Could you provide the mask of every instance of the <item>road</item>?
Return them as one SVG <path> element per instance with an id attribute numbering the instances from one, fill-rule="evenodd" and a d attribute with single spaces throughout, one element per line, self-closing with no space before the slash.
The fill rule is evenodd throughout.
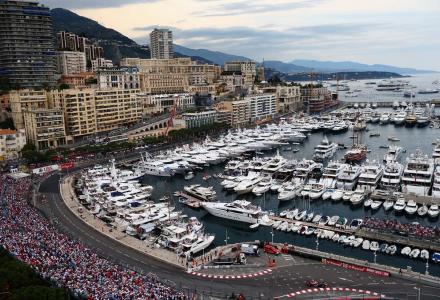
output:
<path id="1" fill-rule="evenodd" d="M 415 289 L 416 284 L 394 277 L 380 277 L 328 265 L 324 265 L 317 261 L 302 258 L 283 255 L 276 258 L 280 265 L 268 274 L 251 278 L 231 279 L 209 279 L 189 274 L 176 267 L 169 265 L 143 254 L 99 233 L 91 228 L 71 212 L 60 198 L 59 189 L 59 176 L 55 174 L 46 179 L 40 186 L 40 193 L 46 194 L 48 201 L 36 204 L 54 224 L 72 237 L 82 241 L 86 245 L 108 259 L 139 272 L 147 273 L 152 272 L 164 281 L 173 286 L 186 292 L 204 294 L 206 298 L 219 299 L 225 299 L 233 293 L 243 293 L 247 299 L 271 299 L 304 289 L 304 282 L 309 279 L 313 279 L 325 281 L 332 287 L 347 287 L 368 290 L 382 294 L 395 299 L 417 299 L 418 290 Z M 440 287 L 436 288 L 422 285 L 416 287 L 421 287 L 421 299 L 440 300 Z"/>

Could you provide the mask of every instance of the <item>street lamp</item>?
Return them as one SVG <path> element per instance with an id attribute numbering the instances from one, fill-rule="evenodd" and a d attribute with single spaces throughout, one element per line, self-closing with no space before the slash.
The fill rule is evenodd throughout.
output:
<path id="1" fill-rule="evenodd" d="M 372 252 L 374 253 L 374 262 L 376 265 L 377 255 L 377 251 Z"/>
<path id="2" fill-rule="evenodd" d="M 274 234 L 275 236 L 274 231 L 274 230 L 272 226 L 271 233 L 271 241 L 273 245 L 274 241 Z"/>
<path id="3" fill-rule="evenodd" d="M 229 237 L 228 236 L 228 232 L 226 228 L 225 240 L 223 241 L 225 241 L 225 245 L 229 244 L 228 243 Z"/>
<path id="4" fill-rule="evenodd" d="M 422 299 L 421 298 L 421 288 L 420 287 L 416 287 L 415 285 L 414 289 L 418 290 L 418 300 Z"/>
<path id="5" fill-rule="evenodd" d="M 428 255 L 426 262 L 425 275 L 429 275 L 429 257 Z"/>
<path id="6" fill-rule="evenodd" d="M 317 234 L 316 239 L 316 251 L 320 250 L 319 249 L 319 237 Z"/>

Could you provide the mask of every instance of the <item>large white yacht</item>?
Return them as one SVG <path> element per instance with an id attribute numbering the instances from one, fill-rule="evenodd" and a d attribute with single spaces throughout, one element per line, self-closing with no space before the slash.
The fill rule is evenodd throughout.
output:
<path id="1" fill-rule="evenodd" d="M 202 206 L 211 214 L 218 217 L 238 221 L 248 223 L 258 223 L 263 214 L 261 208 L 252 204 L 248 201 L 242 200 L 236 200 L 230 203 L 210 202 L 203 202 Z"/>
<path id="2" fill-rule="evenodd" d="M 400 188 L 400 184 L 404 168 L 403 165 L 397 162 L 393 161 L 391 161 L 386 164 L 381 180 L 381 186 L 383 189 L 390 190 L 397 190 Z"/>
<path id="3" fill-rule="evenodd" d="M 336 187 L 340 189 L 351 190 L 353 190 L 357 183 L 360 175 L 363 169 L 359 166 L 355 165 L 354 166 L 350 166 L 342 171 L 337 177 Z"/>
<path id="4" fill-rule="evenodd" d="M 380 116 L 380 124 L 388 124 L 390 120 L 390 114 L 386 112 L 384 113 Z"/>
<path id="5" fill-rule="evenodd" d="M 272 158 L 262 167 L 262 171 L 270 173 L 272 173 L 276 172 L 280 169 L 286 164 L 287 160 L 278 153 L 277 154 L 277 155 Z"/>
<path id="6" fill-rule="evenodd" d="M 440 166 L 437 166 L 434 175 L 434 181 L 432 189 L 432 196 L 435 198 L 439 198 L 440 200 Z"/>
<path id="7" fill-rule="evenodd" d="M 321 161 L 332 158 L 335 154 L 339 146 L 335 143 L 330 143 L 327 138 L 326 136 L 321 143 L 317 146 L 315 147 L 314 156 L 314 160 Z"/>
<path id="8" fill-rule="evenodd" d="M 205 249 L 211 245 L 215 238 L 215 235 L 204 235 L 200 233 L 190 233 L 182 238 L 181 242 L 180 240 L 181 246 L 181 250 L 185 255 L 186 257 L 190 257 L 199 252 Z"/>
<path id="9" fill-rule="evenodd" d="M 398 146 L 393 146 L 393 145 L 389 147 L 388 151 L 385 155 L 383 160 L 388 163 L 388 162 L 397 161 L 399 160 L 401 155 L 403 151 L 402 147 Z"/>
<path id="10" fill-rule="evenodd" d="M 407 114 L 403 109 L 402 111 L 400 111 L 395 115 L 394 120 L 394 124 L 397 125 L 403 125 L 405 123 L 405 119 Z"/>
<path id="11" fill-rule="evenodd" d="M 433 179 L 434 167 L 434 159 L 430 158 L 419 150 L 417 150 L 416 153 L 410 155 L 407 159 L 407 164 L 404 170 L 402 180 L 402 188 L 404 192 L 411 193 L 422 196 L 428 196 L 432 183 Z"/>
<path id="12" fill-rule="evenodd" d="M 378 185 L 383 174 L 384 169 L 383 165 L 380 164 L 375 161 L 369 162 L 367 161 L 363 166 L 362 171 L 359 177 L 357 190 L 358 189 L 363 190 L 368 192 L 372 192 Z"/>
<path id="13" fill-rule="evenodd" d="M 336 184 L 337 178 L 338 175 L 345 169 L 349 167 L 349 165 L 336 161 L 330 161 L 327 166 L 324 170 L 321 178 L 319 182 L 319 183 L 323 184 L 326 188 L 334 188 Z"/>
<path id="14" fill-rule="evenodd" d="M 184 189 L 185 193 L 193 197 L 203 201 L 214 201 L 216 198 L 216 191 L 214 191 L 213 187 L 203 187 L 198 184 L 194 184 L 196 185 L 185 186 Z"/>
<path id="15" fill-rule="evenodd" d="M 296 167 L 295 171 L 294 176 L 302 179 L 305 180 L 315 171 L 323 168 L 321 163 L 318 163 L 314 162 L 316 161 L 303 159 L 304 160 L 299 161 Z"/>

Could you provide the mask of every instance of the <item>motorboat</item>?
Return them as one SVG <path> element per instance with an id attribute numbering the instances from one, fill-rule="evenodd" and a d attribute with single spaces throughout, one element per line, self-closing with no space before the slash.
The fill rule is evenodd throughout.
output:
<path id="1" fill-rule="evenodd" d="M 380 121 L 379 119 L 380 124 L 388 124 L 390 120 L 390 114 L 388 113 L 383 113 L 380 117 Z"/>
<path id="2" fill-rule="evenodd" d="M 371 249 L 370 248 L 370 241 L 368 240 L 364 240 L 362 244 L 362 249 L 367 250 Z"/>
<path id="3" fill-rule="evenodd" d="M 409 200 L 406 205 L 405 210 L 406 213 L 410 215 L 412 215 L 416 213 L 418 209 L 417 203 L 413 200 Z"/>
<path id="4" fill-rule="evenodd" d="M 350 201 L 353 195 L 354 195 L 354 191 L 348 190 L 350 191 L 344 191 L 342 198 L 343 201 Z"/>
<path id="5" fill-rule="evenodd" d="M 335 154 L 338 148 L 338 144 L 333 142 L 334 143 L 329 142 L 326 136 L 321 143 L 321 144 L 315 147 L 314 156 L 314 160 L 319 161 L 324 161 L 324 160 L 332 158 Z"/>
<path id="6" fill-rule="evenodd" d="M 388 161 L 384 169 L 382 177 L 380 183 L 381 187 L 387 190 L 398 190 L 400 187 L 401 180 L 404 169 L 403 165 L 395 161 Z"/>
<path id="7" fill-rule="evenodd" d="M 327 216 L 322 216 L 320 220 L 319 219 L 318 224 L 324 226 L 322 225 L 327 225 L 328 222 L 330 218 Z"/>
<path id="8" fill-rule="evenodd" d="M 440 198 L 440 158 L 436 158 L 436 163 L 438 164 L 436 167 L 434 174 L 434 178 L 432 188 L 432 197 L 435 198 Z"/>
<path id="9" fill-rule="evenodd" d="M 334 190 L 334 191 L 331 196 L 332 201 L 340 201 L 342 198 L 344 194 L 344 190 L 342 189 L 338 189 Z"/>
<path id="10" fill-rule="evenodd" d="M 416 248 L 417 249 L 412 249 L 410 253 L 409 252 L 409 257 L 414 258 L 418 258 L 420 254 L 420 250 Z"/>
<path id="11" fill-rule="evenodd" d="M 406 205 L 405 199 L 401 198 L 402 199 L 398 199 L 395 203 L 393 207 L 396 212 L 401 212 L 405 209 Z"/>
<path id="12" fill-rule="evenodd" d="M 402 178 L 403 191 L 410 194 L 414 194 L 420 196 L 428 196 L 428 194 L 432 184 L 434 176 L 434 160 L 425 155 L 418 149 L 415 154 L 411 154 L 407 160 L 407 164 L 404 170 Z"/>
<path id="13" fill-rule="evenodd" d="M 407 247 L 402 248 L 401 253 L 402 255 L 409 256 L 412 250 L 410 247 L 406 246 Z"/>
<path id="14" fill-rule="evenodd" d="M 349 190 L 353 190 L 358 181 L 360 175 L 362 171 L 361 167 L 355 165 L 343 170 L 337 177 L 336 187 L 342 189 Z"/>
<path id="15" fill-rule="evenodd" d="M 329 188 L 335 188 L 337 180 L 337 176 L 345 169 L 350 167 L 346 164 L 341 163 L 336 161 L 330 161 L 326 167 L 324 168 L 323 173 L 319 182 L 320 183 Z"/>
<path id="16" fill-rule="evenodd" d="M 218 217 L 238 221 L 248 223 L 259 223 L 263 213 L 260 207 L 255 206 L 248 201 L 242 200 L 236 200 L 230 203 L 212 202 L 203 202 L 201 206 L 211 214 Z"/>
<path id="17" fill-rule="evenodd" d="M 195 185 L 185 186 L 184 188 L 184 192 L 189 195 L 199 200 L 204 201 L 215 201 L 216 199 L 216 191 L 212 188 L 214 187 L 202 187 L 201 185 L 197 184 Z"/>
<path id="18" fill-rule="evenodd" d="M 350 224 L 349 227 L 350 229 L 355 230 L 359 229 L 362 224 L 363 224 L 363 220 L 361 219 L 353 219 Z"/>
<path id="19" fill-rule="evenodd" d="M 326 190 L 325 191 L 322 196 L 322 199 L 325 200 L 331 199 L 332 194 L 336 191 L 333 189 L 328 189 Z"/>
<path id="20" fill-rule="evenodd" d="M 385 253 L 390 255 L 394 255 L 397 251 L 397 249 L 396 245 L 391 245 L 387 247 Z"/>
<path id="21" fill-rule="evenodd" d="M 427 215 L 429 209 L 428 208 L 426 205 L 423 205 L 419 207 L 417 211 L 417 214 L 421 217 L 423 217 Z"/>
<path id="22" fill-rule="evenodd" d="M 338 228 L 343 228 L 347 225 L 348 221 L 348 219 L 343 217 L 340 217 L 336 223 L 335 226 Z"/>
<path id="23" fill-rule="evenodd" d="M 314 223 L 318 224 L 320 220 L 322 217 L 322 215 L 318 214 L 317 213 L 313 219 L 312 218 L 312 223 Z"/>
<path id="24" fill-rule="evenodd" d="M 375 252 L 379 250 L 379 243 L 376 241 L 371 241 L 370 244 L 370 250 Z"/>
<path id="25" fill-rule="evenodd" d="M 365 164 L 362 166 L 362 170 L 357 183 L 357 189 L 363 190 L 367 192 L 371 192 L 375 190 L 379 183 L 384 171 L 384 167 L 380 164 L 373 160 L 371 162 L 367 160 Z"/>
<path id="26" fill-rule="evenodd" d="M 425 249 L 422 249 L 420 252 L 420 258 L 424 260 L 429 260 L 430 256 L 429 251 Z"/>
<path id="27" fill-rule="evenodd" d="M 244 180 L 237 185 L 234 189 L 235 192 L 240 195 L 252 192 L 252 191 L 262 179 L 262 175 L 261 177 L 259 173 L 250 172 L 245 180 Z"/>
<path id="28" fill-rule="evenodd" d="M 373 201 L 370 199 L 366 199 L 364 202 L 364 206 L 365 208 L 369 208 L 371 205 Z"/>
<path id="29" fill-rule="evenodd" d="M 399 146 L 397 146 L 391 145 L 388 150 L 384 157 L 384 161 L 387 163 L 393 162 L 399 160 L 401 155 L 403 151 L 403 148 Z"/>
<path id="30" fill-rule="evenodd" d="M 389 199 L 387 200 L 384 202 L 383 201 L 383 206 L 385 210 L 386 211 L 387 211 L 393 208 L 394 204 L 394 201 Z"/>
<path id="31" fill-rule="evenodd" d="M 378 209 L 383 203 L 382 201 L 377 200 L 373 200 L 370 206 L 371 209 L 374 210 Z"/>
<path id="32" fill-rule="evenodd" d="M 306 216 L 307 215 L 307 211 L 305 210 L 304 210 L 300 212 L 295 216 L 295 220 L 299 221 L 303 220 Z"/>
<path id="33" fill-rule="evenodd" d="M 433 205 L 430 205 L 428 212 L 428 216 L 432 218 L 434 218 L 438 217 L 440 212 L 439 207 L 439 206 L 435 204 L 431 204 Z"/>
<path id="34" fill-rule="evenodd" d="M 336 215 L 334 216 L 332 216 L 328 222 L 328 224 L 326 225 L 331 226 L 335 226 L 340 217 Z"/>
<path id="35" fill-rule="evenodd" d="M 270 179 L 268 180 L 263 180 L 258 183 L 252 190 L 252 193 L 258 196 L 259 195 L 261 195 L 269 191 L 272 184 L 271 180 Z"/>
<path id="36" fill-rule="evenodd" d="M 324 185 L 317 183 L 315 184 L 311 184 L 311 187 L 309 191 L 308 195 L 311 200 L 315 200 L 320 198 L 323 194 L 325 192 L 325 188 Z"/>
<path id="37" fill-rule="evenodd" d="M 366 195 L 365 191 L 361 190 L 356 190 L 350 199 L 352 205 L 357 205 L 361 203 L 365 200 L 366 200 L 367 195 Z"/>
<path id="38" fill-rule="evenodd" d="M 293 199 L 298 195 L 300 194 L 303 188 L 303 184 L 299 182 L 290 182 L 289 184 L 281 188 L 279 193 L 278 196 L 278 200 L 281 201 L 289 201 Z"/>
<path id="39" fill-rule="evenodd" d="M 388 248 L 388 244 L 386 243 L 382 243 L 381 245 L 380 243 L 379 252 L 384 253 L 385 253 L 387 248 Z"/>

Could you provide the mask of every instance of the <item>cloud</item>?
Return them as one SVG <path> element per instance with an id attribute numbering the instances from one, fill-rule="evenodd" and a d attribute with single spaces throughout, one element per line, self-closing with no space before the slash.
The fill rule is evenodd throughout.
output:
<path id="1" fill-rule="evenodd" d="M 210 10 L 214 12 L 197 11 L 193 14 L 200 17 L 234 16 L 239 15 L 249 14 L 264 13 L 272 13 L 278 11 L 287 11 L 315 6 L 327 1 L 329 0 L 303 0 L 294 2 L 290 1 L 277 2 L 271 1 L 257 1 L 239 0 L 241 1 L 229 2 L 220 4 L 216 6 Z M 208 2 L 218 2 L 213 0 Z M 199 0 L 205 2 L 207 0 Z"/>
<path id="2" fill-rule="evenodd" d="M 40 2 L 45 5 L 51 8 L 79 9 L 98 8 L 120 7 L 128 4 L 151 3 L 160 1 L 162 0 L 41 0 Z"/>

